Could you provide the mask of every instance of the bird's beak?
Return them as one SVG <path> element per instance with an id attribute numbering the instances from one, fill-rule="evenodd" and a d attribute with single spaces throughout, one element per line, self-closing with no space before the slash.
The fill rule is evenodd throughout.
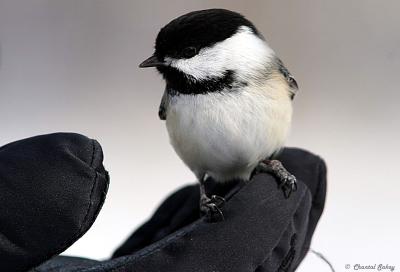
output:
<path id="1" fill-rule="evenodd" d="M 153 67 L 164 66 L 165 64 L 164 62 L 159 60 L 155 55 L 153 55 L 147 59 L 140 64 L 139 66 L 140 68 Z"/>

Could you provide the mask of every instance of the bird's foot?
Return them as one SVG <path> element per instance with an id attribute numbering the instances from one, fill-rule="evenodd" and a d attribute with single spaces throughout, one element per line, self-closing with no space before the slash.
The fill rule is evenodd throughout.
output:
<path id="1" fill-rule="evenodd" d="M 203 215 L 204 215 L 207 222 L 217 222 L 222 221 L 224 220 L 224 216 L 222 210 L 221 210 L 225 202 L 225 198 L 216 195 L 212 195 L 211 198 L 207 197 L 208 196 L 203 196 L 200 201 L 200 210 Z"/>
<path id="2" fill-rule="evenodd" d="M 280 161 L 276 160 L 265 160 L 261 162 L 260 162 L 256 169 L 256 173 L 260 173 L 260 172 L 273 174 L 278 180 L 279 184 L 278 183 L 279 188 L 283 191 L 285 198 L 289 198 L 292 193 L 296 191 L 297 191 L 297 184 L 296 177 L 288 172 L 284 167 Z"/>

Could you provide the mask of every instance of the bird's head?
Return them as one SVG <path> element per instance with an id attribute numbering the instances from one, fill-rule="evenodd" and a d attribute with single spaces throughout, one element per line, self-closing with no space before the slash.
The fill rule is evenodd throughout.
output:
<path id="1" fill-rule="evenodd" d="M 205 93 L 219 90 L 223 88 L 231 88 L 242 84 L 246 85 L 259 79 L 268 72 L 268 68 L 275 60 L 274 52 L 269 47 L 259 32 L 251 22 L 238 13 L 222 9 L 210 9 L 188 13 L 173 20 L 161 29 L 156 40 L 154 54 L 142 63 L 139 67 L 156 67 L 166 80 L 168 86 L 180 93 L 192 94 Z"/>

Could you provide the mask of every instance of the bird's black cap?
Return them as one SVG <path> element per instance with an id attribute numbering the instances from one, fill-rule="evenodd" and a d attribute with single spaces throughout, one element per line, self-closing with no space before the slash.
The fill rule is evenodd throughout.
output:
<path id="1" fill-rule="evenodd" d="M 211 46 L 216 43 L 224 40 L 230 37 L 237 31 L 240 26 L 246 26 L 253 30 L 255 34 L 260 35 L 256 28 L 252 23 L 239 13 L 223 9 L 208 9 L 188 13 L 173 20 L 160 30 L 156 40 L 155 49 L 155 55 L 158 59 L 162 59 L 166 56 L 177 58 L 185 58 L 184 48 L 193 47 L 198 51 L 202 48 Z"/>
<path id="2" fill-rule="evenodd" d="M 149 67 L 157 67 L 157 69 L 163 76 L 167 83 L 167 89 L 172 89 L 180 93 L 189 94 L 195 94 L 213 92 L 221 90 L 232 85 L 234 78 L 234 71 L 227 70 L 221 78 L 209 78 L 205 80 L 198 81 L 189 75 L 169 65 L 165 61 L 165 57 L 171 57 L 176 59 L 189 58 L 194 56 L 203 48 L 210 47 L 214 44 L 222 41 L 233 36 L 241 26 L 246 26 L 252 30 L 256 35 L 262 38 L 261 35 L 252 23 L 239 13 L 223 9 L 208 9 L 188 13 L 173 20 L 161 29 L 156 39 L 155 48 L 155 53 L 138 66 L 142 68 Z"/>

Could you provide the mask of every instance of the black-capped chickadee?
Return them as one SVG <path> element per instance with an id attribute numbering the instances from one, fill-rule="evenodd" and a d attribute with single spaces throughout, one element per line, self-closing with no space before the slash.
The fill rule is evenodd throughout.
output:
<path id="1" fill-rule="evenodd" d="M 238 179 L 249 180 L 255 170 L 275 173 L 287 198 L 296 188 L 296 178 L 288 173 L 279 161 L 271 158 L 283 147 L 290 128 L 292 113 L 292 101 L 298 88 L 294 79 L 254 25 L 240 14 L 225 9 L 209 9 L 188 13 L 173 20 L 160 30 L 156 39 L 154 54 L 142 63 L 139 67 L 156 67 L 166 81 L 166 87 L 159 110 L 160 119 L 165 120 L 171 143 L 179 156 L 194 173 L 200 182 L 201 193 L 200 206 L 204 213 L 220 212 L 218 205 L 219 197 L 210 198 L 205 194 L 204 181 L 208 175 L 218 182 L 225 182 Z"/>

